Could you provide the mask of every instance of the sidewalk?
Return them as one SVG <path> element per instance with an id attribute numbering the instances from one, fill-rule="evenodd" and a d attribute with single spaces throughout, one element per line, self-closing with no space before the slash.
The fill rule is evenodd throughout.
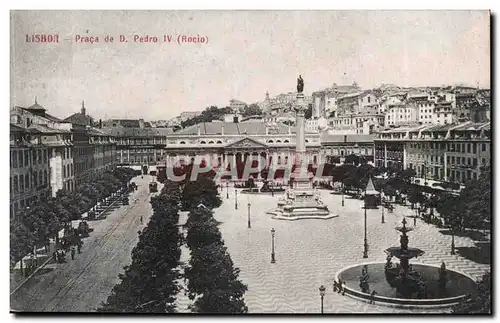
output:
<path id="1" fill-rule="evenodd" d="M 23 284 L 28 277 L 42 268 L 47 264 L 52 261 L 52 255 L 55 250 L 55 242 L 52 238 L 49 243 L 49 246 L 46 253 L 45 247 L 37 248 L 36 253 L 35 268 L 29 268 L 29 263 L 31 262 L 30 255 L 25 256 L 22 260 L 23 264 L 21 271 L 21 260 L 10 270 L 10 291 L 13 291 Z"/>
<path id="2" fill-rule="evenodd" d="M 56 245 L 54 239 L 50 239 L 48 248 L 46 253 L 45 247 L 41 247 L 36 250 L 36 259 L 34 259 L 35 267 L 30 267 L 31 259 L 30 254 L 27 255 L 12 268 L 10 270 L 10 291 L 11 293 L 21 286 L 33 275 L 50 263 L 53 262 L 53 254 L 56 250 Z M 126 194 L 123 194 L 98 214 L 93 222 L 100 219 L 103 214 L 116 205 L 116 203 L 121 201 L 121 198 Z M 77 228 L 79 223 L 82 220 L 74 220 L 70 222 L 73 228 Z M 64 238 L 64 229 L 61 229 L 58 233 L 59 238 Z M 82 217 L 88 213 L 86 212 L 80 216 Z M 126 193 L 127 197 L 131 193 Z M 93 224 L 90 228 L 94 228 Z M 23 263 L 21 267 L 21 262 Z"/>

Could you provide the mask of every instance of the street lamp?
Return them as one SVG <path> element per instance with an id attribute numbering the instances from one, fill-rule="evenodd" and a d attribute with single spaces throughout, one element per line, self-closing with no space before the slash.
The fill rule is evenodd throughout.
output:
<path id="1" fill-rule="evenodd" d="M 414 226 L 416 226 L 417 222 L 417 217 L 419 216 L 420 210 L 420 203 L 416 203 L 417 206 L 414 218 Z"/>
<path id="2" fill-rule="evenodd" d="M 454 234 L 455 233 L 453 228 L 452 230 L 451 228 L 452 235 L 451 250 L 450 254 L 453 255 L 455 255 L 455 249 Z"/>
<path id="3" fill-rule="evenodd" d="M 275 263 L 276 262 L 275 257 L 275 250 L 274 243 L 275 233 L 275 229 L 273 228 L 271 229 L 272 241 L 272 246 L 271 259 L 271 263 Z"/>
<path id="4" fill-rule="evenodd" d="M 323 314 L 324 310 L 323 312 L 323 307 L 325 292 L 326 289 L 322 284 L 319 288 L 321 300 L 321 314 Z"/>
<path id="5" fill-rule="evenodd" d="M 248 228 L 251 228 L 250 214 L 251 204 L 252 203 L 248 202 Z"/>
<path id="6" fill-rule="evenodd" d="M 235 210 L 239 209 L 238 208 L 237 194 L 237 190 L 235 187 Z"/>
<path id="7" fill-rule="evenodd" d="M 366 199 L 366 195 L 365 193 L 364 210 L 364 245 L 363 258 L 368 258 L 368 250 L 367 233 L 367 216 Z"/>
<path id="8" fill-rule="evenodd" d="M 383 190 L 381 190 L 381 194 L 380 197 L 381 195 L 380 201 L 381 199 L 381 204 L 382 212 L 381 223 L 385 223 L 384 212 L 383 196 L 384 192 L 383 194 Z"/>
<path id="9" fill-rule="evenodd" d="M 227 192 L 227 196 L 226 196 L 228 200 L 229 198 L 229 183 L 227 180 L 226 184 Z"/>

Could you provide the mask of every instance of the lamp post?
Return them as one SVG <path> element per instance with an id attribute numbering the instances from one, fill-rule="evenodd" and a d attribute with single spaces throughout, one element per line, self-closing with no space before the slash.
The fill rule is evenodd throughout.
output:
<path id="1" fill-rule="evenodd" d="M 341 187 L 342 193 L 342 207 L 344 207 L 344 183 L 342 180 L 342 189 Z"/>
<path id="2" fill-rule="evenodd" d="M 381 208 L 382 210 L 381 223 L 385 223 L 384 212 L 383 197 L 383 190 L 381 190 Z"/>
<path id="3" fill-rule="evenodd" d="M 251 204 L 252 203 L 248 202 L 248 228 L 251 228 L 250 214 Z"/>
<path id="4" fill-rule="evenodd" d="M 235 187 L 235 210 L 239 209 L 238 208 L 237 194 L 237 190 Z"/>
<path id="5" fill-rule="evenodd" d="M 363 258 L 368 258 L 368 250 L 367 233 L 367 215 L 366 200 L 366 196 L 365 194 L 364 212 L 364 245 Z"/>
<path id="6" fill-rule="evenodd" d="M 271 259 L 271 263 L 275 263 L 276 262 L 275 257 L 275 250 L 274 243 L 275 233 L 275 229 L 273 228 L 271 229 L 272 241 L 272 246 Z"/>
<path id="7" fill-rule="evenodd" d="M 451 250 L 450 254 L 453 255 L 455 255 L 455 249 L 454 234 L 455 233 L 453 228 L 451 228 L 452 235 Z"/>
<path id="8" fill-rule="evenodd" d="M 424 186 L 427 186 L 427 161 L 424 161 L 423 165 L 424 177 Z"/>
<path id="9" fill-rule="evenodd" d="M 323 305 L 324 301 L 324 297 L 326 288 L 322 285 L 319 288 L 319 289 L 321 300 L 321 314 L 323 314 L 324 310 L 323 311 L 324 307 Z"/>
<path id="10" fill-rule="evenodd" d="M 229 183 L 227 180 L 226 185 L 227 191 L 227 195 L 226 196 L 228 200 L 229 198 Z"/>
<path id="11" fill-rule="evenodd" d="M 414 218 L 414 226 L 416 226 L 417 222 L 417 218 L 419 214 L 420 210 L 420 204 L 418 201 L 416 204 L 417 206 Z"/>

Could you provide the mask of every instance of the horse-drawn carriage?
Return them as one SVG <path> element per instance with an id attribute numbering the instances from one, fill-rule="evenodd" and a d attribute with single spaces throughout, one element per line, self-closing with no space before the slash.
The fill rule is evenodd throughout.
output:
<path id="1" fill-rule="evenodd" d="M 89 227 L 88 223 L 85 221 L 81 221 L 78 226 L 76 230 L 76 232 L 79 236 L 84 237 L 88 237 L 90 232 L 91 232 L 95 229 Z"/>

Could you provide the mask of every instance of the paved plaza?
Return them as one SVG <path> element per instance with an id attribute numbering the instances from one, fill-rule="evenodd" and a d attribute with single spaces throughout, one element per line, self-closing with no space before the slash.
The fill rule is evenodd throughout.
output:
<path id="1" fill-rule="evenodd" d="M 320 307 L 319 285 L 324 285 L 327 289 L 324 301 L 324 313 L 351 313 L 434 312 L 443 310 L 421 310 L 401 309 L 369 304 L 333 292 L 332 287 L 333 278 L 338 271 L 347 266 L 364 262 L 385 262 L 386 258 L 385 249 L 392 246 L 399 246 L 399 233 L 394 228 L 400 224 L 404 215 L 414 215 L 413 211 L 407 207 L 397 205 L 393 213 L 385 212 L 385 224 L 381 224 L 381 210 L 367 210 L 367 226 L 369 250 L 369 258 L 363 260 L 363 230 L 364 212 L 361 200 L 345 197 L 345 206 L 341 207 L 341 195 L 331 195 L 330 191 L 322 190 L 321 197 L 332 213 L 338 213 L 340 217 L 327 220 L 305 220 L 289 221 L 273 219 L 265 212 L 275 207 L 279 196 L 237 194 L 238 210 L 235 210 L 235 197 L 234 188 L 229 188 L 229 199 L 226 198 L 226 187 L 221 194 L 223 201 L 222 207 L 214 210 L 216 219 L 223 223 L 219 226 L 235 266 L 241 269 L 240 278 L 249 287 L 244 297 L 250 313 L 319 313 Z M 490 266 L 477 264 L 457 255 L 450 255 L 451 236 L 443 234 L 435 227 L 418 220 L 415 230 L 409 233 L 409 246 L 424 249 L 425 255 L 412 261 L 439 266 L 444 261 L 448 268 L 463 272 L 478 280 Z M 271 227 L 276 229 L 275 243 L 276 263 L 271 265 Z M 455 237 L 456 247 L 474 246 L 474 241 L 466 237 Z M 251 228 L 247 229 L 248 203 L 251 203 Z M 409 224 L 413 226 L 413 219 L 409 219 Z"/>
<path id="2" fill-rule="evenodd" d="M 94 228 L 89 237 L 84 239 L 82 254 L 77 254 L 73 261 L 68 253 L 66 263 L 60 264 L 55 263 L 49 264 L 11 296 L 11 309 L 20 311 L 75 312 L 95 311 L 102 301 L 106 300 L 115 284 L 119 283 L 118 274 L 123 272 L 123 267 L 131 264 L 131 252 L 138 242 L 138 231 L 146 225 L 152 213 L 148 184 L 151 180 L 151 176 L 144 176 L 143 180 L 139 177 L 134 179 L 139 189 L 130 195 L 130 204 L 119 208 L 113 211 L 103 220 L 89 221 L 90 228 Z M 143 224 L 139 223 L 141 214 L 143 218 Z M 138 199 L 135 205 L 133 199 Z"/>

